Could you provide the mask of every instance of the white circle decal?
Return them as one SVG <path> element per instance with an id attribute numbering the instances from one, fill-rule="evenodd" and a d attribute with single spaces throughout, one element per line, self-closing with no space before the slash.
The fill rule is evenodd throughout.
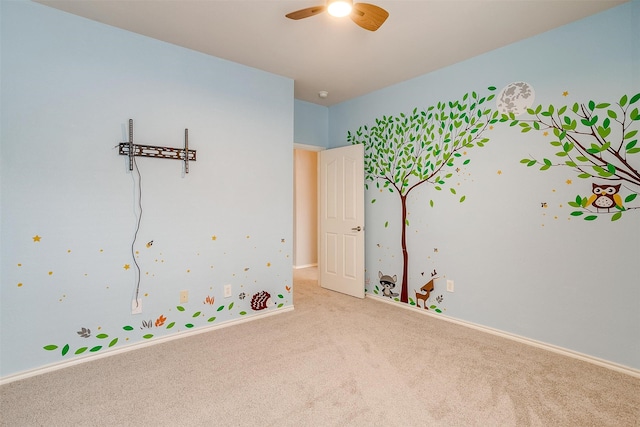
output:
<path id="1" fill-rule="evenodd" d="M 497 108 L 501 113 L 506 114 L 512 113 L 517 116 L 523 113 L 532 106 L 535 98 L 535 93 L 533 87 L 527 83 L 523 82 L 514 82 L 503 88 L 496 101 Z"/>

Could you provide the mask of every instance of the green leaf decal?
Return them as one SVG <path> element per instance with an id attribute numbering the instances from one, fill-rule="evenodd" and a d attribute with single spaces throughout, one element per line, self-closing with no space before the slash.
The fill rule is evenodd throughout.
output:
<path id="1" fill-rule="evenodd" d="M 279 308 L 283 307 L 284 303 L 281 303 L 277 305 L 277 308 Z"/>
<path id="2" fill-rule="evenodd" d="M 239 312 L 240 316 L 241 314 L 242 316 L 247 314 L 247 312 L 243 311 Z"/>
<path id="3" fill-rule="evenodd" d="M 181 306 L 178 306 L 176 307 L 178 311 L 183 312 L 185 311 L 185 308 Z"/>
<path id="4" fill-rule="evenodd" d="M 217 310 L 218 312 L 223 310 L 224 309 L 224 305 L 223 305 L 217 308 Z"/>
<path id="5" fill-rule="evenodd" d="M 198 317 L 199 315 L 200 317 L 201 312 L 199 311 L 197 312 L 196 312 L 191 316 L 194 318 Z"/>
<path id="6" fill-rule="evenodd" d="M 109 338 L 108 337 L 108 335 L 103 333 L 101 334 L 96 335 L 96 338 L 101 339 Z"/>
<path id="7" fill-rule="evenodd" d="M 626 104 L 628 99 L 627 95 L 623 95 L 621 98 L 619 103 L 621 107 L 624 107 Z"/>
<path id="8" fill-rule="evenodd" d="M 611 221 L 615 221 L 621 218 L 622 214 L 622 212 L 617 212 L 612 216 Z"/>
<path id="9" fill-rule="evenodd" d="M 63 357 L 64 356 L 68 353 L 68 352 L 70 348 L 70 347 L 67 343 L 63 348 L 61 353 Z"/>
<path id="10" fill-rule="evenodd" d="M 637 194 L 635 193 L 631 193 L 633 194 L 629 194 L 624 200 L 626 204 L 627 203 L 633 201 L 637 196 Z"/>
<path id="11" fill-rule="evenodd" d="M 96 347 L 93 347 L 88 351 L 92 352 L 96 352 L 102 349 L 102 346 L 94 346 Z"/>
<path id="12" fill-rule="evenodd" d="M 56 350 L 58 347 L 57 345 L 51 344 L 43 347 L 43 349 L 50 351 Z"/>
<path id="13" fill-rule="evenodd" d="M 78 349 L 77 349 L 74 354 L 78 355 L 83 353 L 89 348 L 87 347 L 82 347 Z"/>
<path id="14" fill-rule="evenodd" d="M 215 316 L 210 318 L 206 321 L 210 323 L 211 322 L 212 322 L 216 320 L 216 317 Z"/>
<path id="15" fill-rule="evenodd" d="M 109 344 L 108 347 L 112 347 L 116 345 L 118 341 L 118 338 L 114 338 Z"/>
<path id="16" fill-rule="evenodd" d="M 193 324 L 189 323 L 185 324 L 185 327 L 188 328 L 193 328 L 194 326 Z"/>
<path id="17" fill-rule="evenodd" d="M 277 298 L 284 299 L 284 296 L 281 294 L 276 295 L 279 297 Z"/>
<path id="18" fill-rule="evenodd" d="M 166 327 L 166 329 L 170 329 L 174 327 L 175 323 L 176 322 L 173 322 L 169 323 Z"/>
<path id="19" fill-rule="evenodd" d="M 587 216 L 583 219 L 587 221 L 592 221 L 596 219 L 597 219 L 597 215 L 589 215 L 591 216 Z"/>
<path id="20" fill-rule="evenodd" d="M 146 334 L 142 336 L 144 337 L 142 338 L 147 339 L 151 339 L 153 336 L 153 334 Z"/>
<path id="21" fill-rule="evenodd" d="M 132 326 L 127 326 L 129 325 L 123 327 L 123 329 L 127 331 L 130 331 L 134 329 Z"/>

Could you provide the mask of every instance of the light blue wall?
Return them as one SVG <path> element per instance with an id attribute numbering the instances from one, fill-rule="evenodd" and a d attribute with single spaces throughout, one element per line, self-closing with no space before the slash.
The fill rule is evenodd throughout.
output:
<path id="1" fill-rule="evenodd" d="M 156 338 L 258 314 L 292 305 L 292 221 L 293 81 L 93 22 L 33 2 L 1 2 L 2 47 L 1 192 L 1 372 L 2 376 L 146 341 L 149 333 Z M 134 119 L 135 143 L 182 148 L 185 128 L 189 128 L 189 147 L 198 151 L 187 176 L 177 160 L 137 158 L 142 177 L 142 221 L 134 249 L 141 272 L 140 296 L 144 302 L 142 315 L 130 314 L 136 283 L 131 248 L 136 222 L 136 174 L 129 172 L 127 157 L 118 155 L 117 144 L 127 139 L 128 118 Z M 252 296 L 263 291 L 271 294 L 271 306 L 261 311 L 251 309 Z M 179 291 L 189 290 L 189 303 L 179 304 Z M 223 298 L 223 285 L 232 283 L 233 297 Z M 90 329 L 90 338 L 80 337 L 81 328 Z M 153 323 L 153 328 L 143 328 L 143 321 Z M 154 323 L 166 318 L 160 327 Z"/>
<path id="2" fill-rule="evenodd" d="M 426 282 L 435 268 L 439 277 L 430 301 L 442 309 L 443 314 L 537 340 L 638 369 L 640 365 L 640 277 L 637 269 L 640 261 L 640 214 L 637 209 L 626 213 L 615 223 L 604 217 L 591 222 L 569 215 L 573 209 L 567 204 L 578 194 L 591 194 L 591 180 L 581 180 L 570 169 L 557 168 L 545 171 L 519 163 L 522 158 L 555 158 L 550 138 L 541 132 L 522 133 L 502 122 L 486 133 L 490 141 L 485 148 L 473 148 L 466 154 L 473 161 L 456 172 L 450 182 L 458 195 L 426 185 L 410 195 L 408 236 L 410 297 Z M 473 90 L 484 94 L 490 85 L 499 90 L 512 82 L 524 81 L 534 86 L 537 104 L 561 106 L 592 101 L 616 103 L 625 93 L 631 97 L 640 91 L 640 2 L 636 1 L 455 65 L 329 108 L 329 139 L 331 146 L 347 145 L 347 132 L 375 124 L 375 119 L 424 109 L 441 101 L 454 101 Z M 371 188 L 367 193 L 366 254 L 368 292 L 374 292 L 379 271 L 402 278 L 402 255 L 400 243 L 401 212 L 398 194 Z M 640 153 L 628 157 L 637 170 L 640 166 Z M 446 292 L 446 279 L 454 280 L 455 293 Z M 463 193 L 467 200 L 458 202 Z"/>
<path id="3" fill-rule="evenodd" d="M 328 147 L 329 143 L 328 138 L 328 108 L 323 106 L 299 100 L 294 100 L 294 142 L 300 144 L 310 145 L 322 147 Z"/>

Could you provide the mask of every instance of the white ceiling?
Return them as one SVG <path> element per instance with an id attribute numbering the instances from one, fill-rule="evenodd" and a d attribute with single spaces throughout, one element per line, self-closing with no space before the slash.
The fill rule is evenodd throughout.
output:
<path id="1" fill-rule="evenodd" d="M 35 0 L 40 3 L 100 22 L 235 62 L 294 79 L 295 98 L 322 105 L 329 106 L 438 69 L 580 19 L 626 2 L 626 0 L 366 0 L 387 10 L 391 15 L 377 32 L 365 31 L 347 18 L 334 18 L 325 13 L 298 21 L 285 18 L 284 14 L 303 8 L 325 4 L 322 0 Z M 317 93 L 323 90 L 330 94 L 322 100 Z"/>

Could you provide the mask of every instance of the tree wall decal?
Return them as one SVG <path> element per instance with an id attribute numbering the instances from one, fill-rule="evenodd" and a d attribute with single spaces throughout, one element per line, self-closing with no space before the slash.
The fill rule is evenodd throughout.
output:
<path id="1" fill-rule="evenodd" d="M 500 121 L 511 120 L 510 126 L 519 125 L 523 133 L 533 130 L 545 132 L 552 131 L 555 138 L 549 143 L 556 150 L 555 155 L 563 161 L 555 164 L 549 159 L 524 158 L 520 162 L 530 167 L 540 164 L 540 170 L 547 170 L 553 167 L 566 167 L 575 171 L 577 177 L 615 183 L 620 185 L 605 185 L 593 183 L 593 194 L 589 196 L 578 196 L 568 204 L 577 209 L 570 214 L 591 221 L 597 219 L 601 215 L 611 215 L 611 222 L 620 219 L 623 213 L 633 209 L 640 209 L 639 205 L 626 205 L 636 199 L 640 190 L 640 184 L 638 132 L 640 125 L 640 114 L 638 106 L 633 107 L 640 99 L 640 93 L 633 96 L 623 95 L 617 103 L 597 103 L 591 100 L 587 103 L 575 103 L 570 107 L 565 105 L 559 108 L 550 105 L 544 110 L 542 105 L 526 110 L 532 119 L 516 120 L 514 115 L 503 115 Z M 622 201 L 622 196 L 617 196 L 615 201 L 600 205 L 596 200 L 603 188 L 609 188 L 612 198 L 619 190 L 621 184 L 630 192 Z"/>
<path id="2" fill-rule="evenodd" d="M 509 120 L 508 116 L 501 117 L 499 112 L 487 105 L 495 96 L 494 92 L 496 87 L 488 87 L 489 95 L 481 96 L 475 92 L 467 93 L 459 100 L 447 102 L 440 102 L 421 111 L 416 108 L 409 114 L 402 113 L 398 116 L 384 116 L 380 119 L 376 119 L 374 127 L 362 126 L 353 133 L 348 131 L 347 142 L 354 144 L 362 144 L 366 147 L 364 156 L 366 188 L 372 183 L 398 195 L 401 206 L 401 243 L 403 258 L 403 267 L 400 298 L 401 302 L 408 303 L 408 266 L 407 235 L 406 230 L 409 225 L 407 217 L 407 200 L 412 190 L 423 185 L 432 185 L 435 190 L 441 191 L 454 174 L 456 165 L 467 165 L 470 160 L 467 156 L 467 151 L 474 147 L 482 147 L 490 140 L 482 135 L 496 122 Z M 460 202 L 465 201 L 465 195 L 458 196 L 454 186 L 447 187 L 450 193 L 459 197 Z M 430 199 L 430 205 L 434 207 L 434 202 Z"/>

